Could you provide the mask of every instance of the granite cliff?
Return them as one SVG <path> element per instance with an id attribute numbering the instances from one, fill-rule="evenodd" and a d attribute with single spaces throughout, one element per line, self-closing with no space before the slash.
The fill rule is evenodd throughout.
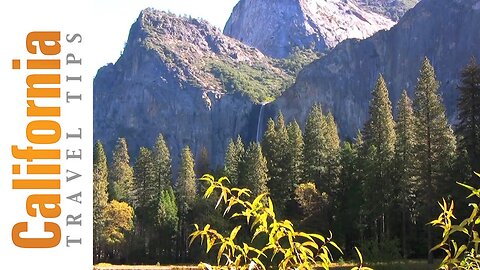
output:
<path id="1" fill-rule="evenodd" d="M 407 11 L 415 6 L 420 0 L 355 0 L 360 7 L 364 9 L 372 11 L 376 13 L 382 14 L 388 17 L 394 21 L 398 21 Z"/>
<path id="2" fill-rule="evenodd" d="M 480 41 L 480 0 L 423 0 L 412 9 L 389 31 L 382 31 L 365 40 L 346 40 L 324 57 L 305 67 L 298 76 L 294 85 L 273 103 L 267 107 L 266 117 L 271 116 L 280 109 L 288 119 L 296 119 L 303 123 L 311 105 L 320 102 L 325 110 L 331 110 L 334 114 L 343 137 L 353 137 L 357 130 L 362 128 L 367 116 L 371 91 L 379 74 L 382 73 L 388 84 L 391 99 L 395 105 L 399 98 L 402 90 L 406 89 L 412 96 L 422 61 L 425 56 L 429 58 L 436 70 L 437 77 L 450 120 L 454 122 L 459 73 L 473 55 L 480 59 Z"/>
<path id="3" fill-rule="evenodd" d="M 383 29 L 388 29 L 395 24 L 392 20 L 378 13 L 372 12 L 369 8 L 362 9 L 356 1 L 352 0 L 277 0 L 273 1 L 267 0 L 241 0 L 235 7 L 224 29 L 224 33 L 258 49 L 267 55 L 278 58 L 287 57 L 295 47 L 310 48 L 320 52 L 324 52 L 334 47 L 340 42 L 349 38 L 363 39 Z"/>
<path id="4" fill-rule="evenodd" d="M 151 146 L 159 133 L 163 133 L 171 148 L 175 162 L 182 147 L 189 145 L 196 154 L 202 147 L 206 147 L 210 153 L 216 153 L 213 157 L 212 164 L 219 164 L 222 160 L 224 150 L 230 138 L 240 134 L 246 139 L 255 138 L 259 107 L 257 103 L 267 99 L 273 99 L 293 81 L 293 76 L 281 68 L 282 63 L 269 58 L 256 49 L 247 46 L 236 40 L 223 35 L 220 30 L 201 20 L 177 16 L 147 8 L 140 15 L 132 27 L 123 53 L 116 63 L 101 67 L 94 81 L 94 137 L 104 142 L 107 152 L 110 152 L 118 137 L 126 137 L 134 157 L 140 146 Z"/>

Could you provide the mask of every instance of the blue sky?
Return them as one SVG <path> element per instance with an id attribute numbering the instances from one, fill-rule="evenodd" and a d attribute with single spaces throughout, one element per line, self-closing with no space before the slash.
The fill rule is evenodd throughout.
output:
<path id="1" fill-rule="evenodd" d="M 111 62 L 115 62 L 118 58 L 127 38 L 130 27 L 143 9 L 149 7 L 166 11 L 170 11 L 176 14 L 185 14 L 203 18 L 222 30 L 234 6 L 240 0 L 142 0 L 101 0 L 94 1 L 95 5 L 94 16 L 98 30 L 91 32 L 97 40 L 105 40 L 98 48 L 96 65 L 102 65 Z"/>

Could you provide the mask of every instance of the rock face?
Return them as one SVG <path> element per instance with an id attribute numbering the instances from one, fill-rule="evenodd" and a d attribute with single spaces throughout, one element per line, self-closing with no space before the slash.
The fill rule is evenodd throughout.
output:
<path id="1" fill-rule="evenodd" d="M 294 47 L 311 48 L 321 52 L 328 50 L 334 47 L 340 42 L 348 38 L 363 39 L 370 36 L 380 30 L 389 28 L 394 25 L 393 21 L 384 16 L 359 7 L 354 0 L 244 0 L 240 0 L 234 9 L 224 29 L 224 33 L 260 50 L 265 54 L 277 58 L 283 58 L 288 56 Z"/>
<path id="2" fill-rule="evenodd" d="M 184 146 L 189 145 L 195 154 L 204 146 L 210 153 L 214 153 L 212 163 L 217 164 L 221 163 L 228 140 L 240 134 L 247 140 L 254 139 L 256 132 L 256 125 L 260 106 L 254 103 L 249 95 L 238 88 L 226 93 L 220 74 L 211 70 L 218 64 L 229 67 L 237 65 L 253 66 L 281 80 L 290 77 L 281 70 L 271 65 L 271 60 L 258 51 L 222 34 L 219 30 L 205 22 L 194 19 L 180 17 L 150 9 L 142 11 L 137 21 L 132 26 L 126 46 L 122 55 L 116 63 L 105 66 L 99 70 L 94 81 L 94 138 L 102 141 L 110 154 L 117 138 L 126 137 L 131 153 L 134 157 L 140 146 L 152 146 L 159 133 L 163 133 L 171 149 L 174 161 L 178 161 L 179 153 Z"/>
<path id="3" fill-rule="evenodd" d="M 423 57 L 428 57 L 436 70 L 437 77 L 450 120 L 454 122 L 455 116 L 458 80 L 460 71 L 469 61 L 470 57 L 480 58 L 480 26 L 480 0 L 423 0 L 412 9 L 389 31 L 382 31 L 365 40 L 347 40 L 337 46 L 332 52 L 304 68 L 297 77 L 296 83 L 272 104 L 268 105 L 266 116 L 271 115 L 274 111 L 282 110 L 287 120 L 295 118 L 303 123 L 310 107 L 315 103 L 321 103 L 326 111 L 330 110 L 334 113 L 343 137 L 353 137 L 357 130 L 362 128 L 367 116 L 370 93 L 380 72 L 387 81 L 391 100 L 395 105 L 403 89 L 407 89 L 412 98 Z"/>
<path id="4" fill-rule="evenodd" d="M 398 21 L 405 13 L 407 11 L 415 6 L 420 0 L 356 0 L 359 6 L 364 9 L 372 11 L 376 13 L 382 14 L 386 16 L 395 21 Z"/>

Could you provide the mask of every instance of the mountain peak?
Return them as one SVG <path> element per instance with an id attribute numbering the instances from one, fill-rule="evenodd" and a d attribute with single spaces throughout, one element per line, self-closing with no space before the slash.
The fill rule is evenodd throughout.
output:
<path id="1" fill-rule="evenodd" d="M 221 73 L 226 69 L 231 73 L 242 67 L 250 67 L 258 72 L 267 71 L 276 77 L 279 84 L 283 82 L 283 78 L 288 77 L 282 70 L 274 66 L 274 62 L 258 50 L 230 37 L 226 36 L 216 27 L 204 20 L 185 16 L 178 16 L 171 13 L 148 8 L 142 11 L 131 29 L 129 38 L 122 58 L 131 60 L 136 58 L 132 53 L 138 55 L 139 48 L 154 54 L 156 58 L 160 60 L 158 64 L 164 72 L 168 72 L 175 75 L 181 85 L 194 85 L 203 90 L 220 94 L 225 93 L 224 81 L 225 77 Z"/>
<path id="2" fill-rule="evenodd" d="M 311 48 L 321 52 L 333 48 L 340 42 L 348 38 L 354 38 L 363 39 L 372 35 L 380 30 L 388 29 L 395 24 L 392 20 L 379 14 L 360 8 L 354 0 L 279 0 L 275 1 L 259 0 L 240 0 L 234 9 L 224 29 L 224 33 L 260 50 L 265 54 L 277 58 L 283 58 L 288 56 L 295 47 L 306 48 Z"/>

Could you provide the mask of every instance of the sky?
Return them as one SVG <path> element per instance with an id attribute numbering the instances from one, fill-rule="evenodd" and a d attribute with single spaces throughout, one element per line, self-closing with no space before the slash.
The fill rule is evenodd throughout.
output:
<path id="1" fill-rule="evenodd" d="M 176 14 L 184 15 L 185 14 L 205 19 L 212 24 L 222 29 L 228 19 L 233 8 L 239 0 L 101 0 L 94 1 L 95 5 L 94 13 L 92 17 L 96 19 L 98 28 L 90 34 L 97 40 L 103 40 L 102 44 L 98 44 L 98 58 L 94 59 L 95 65 L 99 66 L 111 62 L 115 62 L 118 58 L 126 42 L 131 24 L 136 20 L 141 10 L 150 7 L 161 10 L 170 11 Z"/>

